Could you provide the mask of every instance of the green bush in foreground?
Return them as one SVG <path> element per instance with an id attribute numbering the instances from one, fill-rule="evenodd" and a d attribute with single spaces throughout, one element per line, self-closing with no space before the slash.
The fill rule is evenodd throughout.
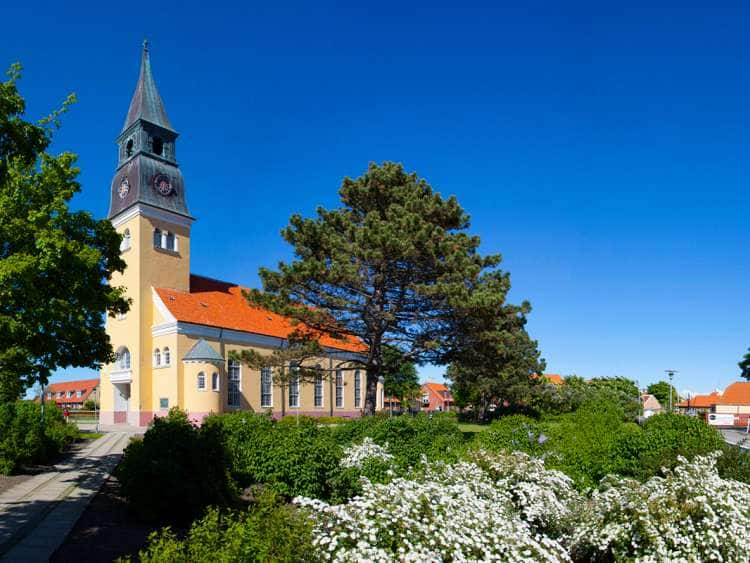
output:
<path id="1" fill-rule="evenodd" d="M 78 434 L 76 425 L 66 423 L 62 413 L 54 404 L 46 404 L 43 421 L 41 405 L 31 401 L 18 401 L 0 404 L 0 474 L 10 474 L 19 470 L 23 465 L 47 463 L 62 452 L 65 446 L 73 442 Z"/>
<path id="2" fill-rule="evenodd" d="M 274 493 L 266 490 L 247 511 L 225 512 L 215 508 L 209 509 L 205 516 L 193 523 L 185 539 L 181 540 L 168 528 L 150 535 L 148 547 L 139 553 L 138 560 L 144 563 L 170 563 L 218 561 L 269 561 L 286 562 L 307 561 L 312 551 L 312 521 L 293 506 L 282 503 Z"/>
<path id="3" fill-rule="evenodd" d="M 227 470 L 228 464 L 219 427 L 205 425 L 199 428 L 190 422 L 183 411 L 173 407 L 167 417 L 157 418 L 142 439 L 134 439 L 126 448 L 121 462 L 116 470 L 116 476 L 120 481 L 123 494 L 144 519 L 162 522 L 188 522 L 197 516 L 210 504 L 231 505 L 234 497 L 234 489 Z"/>

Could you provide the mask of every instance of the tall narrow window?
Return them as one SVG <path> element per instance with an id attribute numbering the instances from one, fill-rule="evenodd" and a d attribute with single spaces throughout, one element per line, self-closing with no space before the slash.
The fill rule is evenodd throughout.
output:
<path id="1" fill-rule="evenodd" d="M 212 391 L 219 391 L 219 375 L 217 372 L 213 372 L 212 375 L 211 383 L 212 387 Z"/>
<path id="2" fill-rule="evenodd" d="M 323 379 L 321 374 L 316 374 L 314 382 L 314 407 L 323 407 Z M 316 366 L 319 368 L 321 366 Z"/>
<path id="3" fill-rule="evenodd" d="M 152 141 L 152 149 L 154 154 L 158 155 L 162 155 L 163 151 L 163 145 L 164 147 L 163 141 L 162 139 L 158 137 L 154 137 Z"/>
<path id="4" fill-rule="evenodd" d="M 199 391 L 204 391 L 206 388 L 206 377 L 204 372 L 199 372 L 197 376 L 197 387 Z"/>
<path id="5" fill-rule="evenodd" d="M 289 407 L 295 408 L 299 408 L 300 404 L 299 399 L 299 368 L 295 365 L 291 365 L 290 368 L 289 391 Z"/>
<path id="6" fill-rule="evenodd" d="M 261 368 L 261 408 L 271 408 L 273 403 L 272 394 L 272 375 L 271 368 L 267 367 Z"/>
<path id="7" fill-rule="evenodd" d="M 129 350 L 125 347 L 120 347 L 117 352 L 117 360 L 116 365 L 119 370 L 129 370 L 131 366 L 131 359 Z"/>
<path id="8" fill-rule="evenodd" d="M 342 370 L 337 370 L 335 378 L 335 392 L 336 408 L 344 408 L 344 397 L 343 378 L 343 374 Z"/>
<path id="9" fill-rule="evenodd" d="M 160 349 L 156 348 L 153 353 L 153 366 L 158 368 L 161 364 L 161 356 Z"/>
<path id="10" fill-rule="evenodd" d="M 175 249 L 175 236 L 173 232 L 167 232 L 166 235 L 166 249 L 169 250 L 174 251 Z"/>
<path id="11" fill-rule="evenodd" d="M 162 234 L 161 230 L 157 228 L 157 229 L 154 230 L 153 235 L 153 246 L 156 248 L 161 248 L 162 246 Z"/>
<path id="12" fill-rule="evenodd" d="M 162 354 L 162 357 L 163 365 L 167 366 L 170 365 L 171 358 L 170 353 L 170 351 L 168 347 L 164 347 Z"/>
<path id="13" fill-rule="evenodd" d="M 126 144 L 126 157 L 128 158 L 132 156 L 133 154 L 133 146 L 134 144 L 132 139 L 129 139 Z"/>
<path id="14" fill-rule="evenodd" d="M 356 370 L 354 374 L 354 408 L 361 408 L 361 377 L 360 370 Z"/>
<path id="15" fill-rule="evenodd" d="M 229 407 L 240 407 L 241 379 L 240 365 L 239 361 L 229 359 L 228 364 L 228 378 L 227 401 Z"/>

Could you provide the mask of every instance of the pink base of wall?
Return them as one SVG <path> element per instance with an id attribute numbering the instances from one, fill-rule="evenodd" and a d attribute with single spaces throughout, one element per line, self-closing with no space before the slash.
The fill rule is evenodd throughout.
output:
<path id="1" fill-rule="evenodd" d="M 165 417 L 168 413 L 167 409 L 157 411 L 146 411 L 136 412 L 132 411 L 128 413 L 127 420 L 133 423 L 137 421 L 137 425 L 143 427 L 149 426 L 155 417 Z M 330 416 L 330 411 L 287 411 L 283 416 L 290 417 L 298 416 L 315 417 L 319 417 Z M 107 425 L 115 425 L 115 420 L 114 411 L 100 411 L 100 424 Z M 188 419 L 198 425 L 202 424 L 203 419 L 211 414 L 210 412 L 189 412 Z M 345 418 L 359 418 L 363 415 L 360 410 L 354 411 L 335 411 L 333 416 L 337 416 Z M 274 419 L 280 419 L 282 415 L 281 411 L 276 411 L 271 414 Z"/>

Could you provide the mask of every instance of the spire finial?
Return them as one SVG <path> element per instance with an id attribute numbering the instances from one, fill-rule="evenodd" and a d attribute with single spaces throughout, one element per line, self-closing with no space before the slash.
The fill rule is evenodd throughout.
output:
<path id="1" fill-rule="evenodd" d="M 143 50 L 144 52 L 148 52 L 148 39 L 144 38 L 143 43 Z"/>

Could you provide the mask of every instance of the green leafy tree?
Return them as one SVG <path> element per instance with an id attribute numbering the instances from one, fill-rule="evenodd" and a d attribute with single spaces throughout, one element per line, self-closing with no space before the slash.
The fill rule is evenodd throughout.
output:
<path id="1" fill-rule="evenodd" d="M 460 341 L 456 327 L 476 310 L 484 310 L 505 299 L 505 293 L 494 296 L 492 304 L 472 296 L 486 272 L 496 272 L 501 257 L 479 255 L 479 237 L 468 234 L 469 218 L 454 197 L 444 198 L 414 173 L 407 173 L 400 164 L 387 162 L 381 165 L 372 163 L 365 174 L 355 179 L 345 178 L 339 191 L 342 206 L 334 210 L 319 208 L 314 219 L 294 214 L 281 234 L 294 250 L 294 261 L 280 263 L 277 270 L 260 269 L 263 291 L 253 290 L 247 294 L 250 301 L 290 317 L 297 323 L 297 332 L 312 341 L 321 333 L 338 338 L 357 338 L 363 345 L 361 355 L 353 360 L 366 369 L 367 376 L 364 412 L 374 413 L 378 380 L 384 373 L 384 350 L 389 346 L 397 348 L 408 362 L 447 364 Z"/>
<path id="2" fill-rule="evenodd" d="M 46 383 L 51 372 L 58 368 L 71 366 L 96 368 L 113 357 L 110 343 L 104 329 L 104 315 L 127 311 L 128 305 L 121 288 L 112 287 L 107 283 L 114 271 L 124 271 L 125 264 L 119 256 L 120 237 L 107 220 L 96 221 L 86 212 L 69 210 L 70 199 L 81 189 L 76 180 L 79 170 L 75 166 L 76 156 L 70 152 L 54 156 L 48 152 L 54 131 L 59 125 L 59 115 L 75 100 L 70 96 L 60 109 L 38 123 L 24 121 L 25 103 L 17 88 L 21 66 L 15 65 L 9 70 L 9 80 L 0 85 L 0 401 L 14 400 L 35 382 Z"/>
<path id="3" fill-rule="evenodd" d="M 665 381 L 659 381 L 659 382 L 651 384 L 647 387 L 647 393 L 651 394 L 657 399 L 664 409 L 669 408 L 669 402 L 670 392 L 671 390 L 672 402 L 673 405 L 679 402 L 679 397 L 677 392 L 671 384 Z"/>
<path id="4" fill-rule="evenodd" d="M 402 404 L 407 401 L 415 397 L 419 393 L 420 387 L 418 375 L 415 364 L 412 362 L 405 360 L 403 355 L 397 348 L 389 347 L 385 347 L 383 353 L 383 362 L 382 375 L 384 379 L 384 391 L 386 396 L 395 397 L 402 401 Z"/>
<path id="5" fill-rule="evenodd" d="M 740 376 L 746 380 L 750 381 L 750 348 L 744 356 L 742 360 L 738 365 L 741 371 Z"/>

